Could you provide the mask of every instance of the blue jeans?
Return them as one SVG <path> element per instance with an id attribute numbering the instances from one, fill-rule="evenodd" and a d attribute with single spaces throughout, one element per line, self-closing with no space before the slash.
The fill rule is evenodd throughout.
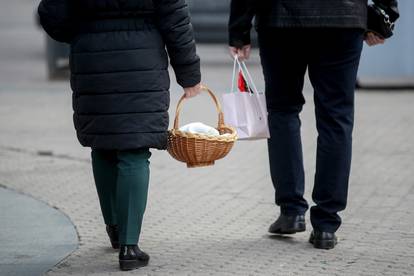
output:
<path id="1" fill-rule="evenodd" d="M 313 228 L 320 231 L 335 232 L 342 223 L 338 213 L 346 208 L 352 149 L 352 135 L 354 119 L 354 92 L 363 39 L 363 30 L 357 29 L 316 28 L 312 29 L 295 28 L 285 29 L 269 28 L 259 30 L 259 38 L 260 54 L 265 78 L 269 125 L 271 137 L 268 142 L 271 175 L 275 190 L 276 203 L 281 209 L 281 213 L 288 215 L 304 214 L 309 207 L 304 197 L 304 171 L 300 129 L 301 125 L 299 114 L 305 101 L 302 93 L 305 73 L 307 69 L 314 91 L 315 112 L 318 134 L 316 168 L 312 197 L 315 204 L 311 209 L 311 220 Z"/>

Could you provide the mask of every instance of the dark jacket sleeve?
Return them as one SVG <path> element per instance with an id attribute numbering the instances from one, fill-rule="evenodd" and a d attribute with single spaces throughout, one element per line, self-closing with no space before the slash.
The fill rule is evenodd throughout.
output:
<path id="1" fill-rule="evenodd" d="M 175 72 L 177 83 L 183 87 L 190 87 L 200 83 L 201 79 L 200 66 L 200 60 L 196 53 L 196 48 L 193 31 L 190 19 L 188 7 L 184 0 L 154 0 L 156 15 L 157 13 L 157 24 L 163 36 L 167 49 L 171 64 Z"/>
<path id="2" fill-rule="evenodd" d="M 379 6 L 386 11 L 389 16 L 390 16 L 390 20 L 393 22 L 395 22 L 399 17 L 398 3 L 397 0 L 373 0 L 374 3 Z"/>
<path id="3" fill-rule="evenodd" d="M 58 41 L 63 42 L 70 43 L 76 33 L 76 29 L 75 25 L 76 21 L 74 12 L 74 8 L 72 7 L 71 0 L 42 0 L 39 5 L 38 9 L 38 13 L 41 25 L 49 36 Z"/>
<path id="4" fill-rule="evenodd" d="M 252 25 L 252 21 L 255 14 L 254 8 L 250 0 L 232 0 L 230 7 L 230 14 L 228 27 L 229 31 L 229 45 L 239 48 L 243 46 L 251 43 L 250 38 L 250 33 Z"/>

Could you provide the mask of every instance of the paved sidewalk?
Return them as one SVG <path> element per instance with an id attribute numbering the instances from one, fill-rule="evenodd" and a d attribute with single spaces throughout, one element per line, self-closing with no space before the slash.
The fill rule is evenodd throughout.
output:
<path id="1" fill-rule="evenodd" d="M 0 61 L 0 184 L 30 195 L 66 213 L 75 225 L 80 236 L 79 249 L 46 274 L 54 276 L 75 275 L 296 275 L 310 276 L 317 275 L 377 276 L 413 275 L 414 267 L 414 98 L 414 92 L 361 92 L 357 94 L 356 125 L 354 139 L 354 155 L 348 207 L 343 214 L 344 224 L 338 233 L 341 243 L 331 251 L 315 250 L 307 241 L 310 230 L 292 237 L 271 237 L 266 234 L 267 227 L 279 214 L 273 203 L 273 190 L 269 174 L 265 141 L 238 142 L 229 156 L 210 168 L 188 170 L 185 166 L 171 159 L 166 152 L 154 151 L 149 202 L 144 224 L 141 245 L 152 257 L 149 267 L 128 273 L 118 272 L 117 253 L 109 247 L 100 212 L 89 161 L 89 150 L 78 145 L 72 125 L 71 96 L 68 84 L 63 82 L 46 83 L 43 50 L 43 35 L 34 27 L 33 20 L 29 15 L 34 12 L 33 1 L 24 0 L 0 4 Z M 228 90 L 232 65 L 224 62 L 227 58 L 225 46 L 201 46 L 199 50 L 203 61 L 203 81 L 220 94 Z M 316 138 L 311 91 L 307 82 L 305 95 L 308 102 L 302 114 L 306 180 L 306 196 L 309 201 L 313 180 Z M 207 96 L 203 96 L 186 103 L 181 117 L 183 122 L 198 121 L 214 124 L 216 117 L 213 106 Z M 173 84 L 172 93 L 171 116 L 182 92 Z M 251 68 L 261 87 L 261 70 L 256 60 Z"/>
<path id="2" fill-rule="evenodd" d="M 57 210 L 31 197 L 0 187 L 0 219 L 2 227 L 0 234 L 1 245 L 0 250 L 0 275 L 15 276 L 38 276 L 42 275 L 52 267 L 77 248 L 78 240 L 76 232 L 68 217 Z"/>
<path id="3" fill-rule="evenodd" d="M 265 141 L 239 142 L 229 156 L 214 167 L 188 170 L 181 164 L 174 161 L 164 152 L 155 151 L 152 160 L 152 176 L 148 210 L 146 214 L 141 245 L 152 257 L 150 266 L 130 274 L 149 275 L 361 275 L 411 275 L 414 270 L 414 169 L 414 144 L 412 139 L 414 132 L 414 119 L 412 115 L 413 93 L 357 93 L 357 104 L 354 159 L 351 181 L 349 207 L 343 215 L 344 223 L 338 234 L 341 240 L 337 248 L 330 251 L 314 250 L 307 241 L 309 231 L 291 237 L 269 237 L 265 230 L 278 213 L 272 202 L 273 192 L 268 171 Z M 56 86 L 56 91 L 28 91 L 5 89 L 0 92 L 0 123 L 2 131 L 0 142 L 0 183 L 29 194 L 59 208 L 71 218 L 80 235 L 80 248 L 47 275 L 99 275 L 128 274 L 117 272 L 117 253 L 109 248 L 100 213 L 88 158 L 89 152 L 77 146 L 70 120 L 70 94 L 61 92 Z M 312 185 L 315 135 L 312 105 L 309 92 L 307 94 L 308 104 L 303 113 L 303 132 L 308 200 Z M 182 117 L 212 122 L 214 108 L 207 103 L 208 97 L 204 96 L 186 104 Z M 173 107 L 178 98 L 178 93 L 173 93 Z M 33 118 L 33 123 L 25 122 L 24 118 Z M 51 156 L 46 155 L 48 149 L 52 151 Z"/>

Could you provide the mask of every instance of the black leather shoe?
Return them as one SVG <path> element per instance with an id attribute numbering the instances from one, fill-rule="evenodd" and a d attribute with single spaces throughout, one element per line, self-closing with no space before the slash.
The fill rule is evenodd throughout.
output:
<path id="1" fill-rule="evenodd" d="M 306 230 L 305 218 L 304 215 L 287 216 L 282 214 L 281 214 L 277 220 L 270 226 L 268 232 L 274 234 L 293 234 L 298 232 L 302 232 Z"/>
<path id="2" fill-rule="evenodd" d="M 119 235 L 118 226 L 116 225 L 107 225 L 106 228 L 107 233 L 109 237 L 111 244 L 114 250 L 115 249 L 119 249 Z"/>
<path id="3" fill-rule="evenodd" d="M 322 249 L 333 249 L 337 243 L 337 238 L 335 234 L 336 233 L 326 232 L 317 231 L 313 230 L 310 236 L 309 242 L 312 243 L 315 248 Z"/>
<path id="4" fill-rule="evenodd" d="M 142 267 L 147 266 L 148 263 L 150 258 L 149 255 L 142 251 L 141 251 L 137 245 L 122 245 L 120 249 L 119 257 L 119 261 L 120 269 L 124 271 L 126 271 L 136 269 Z"/>

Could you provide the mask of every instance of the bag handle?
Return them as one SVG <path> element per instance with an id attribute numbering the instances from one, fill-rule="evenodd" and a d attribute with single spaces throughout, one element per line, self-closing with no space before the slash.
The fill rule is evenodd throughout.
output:
<path id="1" fill-rule="evenodd" d="M 236 73 L 236 69 L 238 57 L 237 53 L 234 57 L 233 69 L 232 76 L 231 92 L 234 93 L 236 92 L 235 87 Z"/>
<path id="2" fill-rule="evenodd" d="M 218 128 L 222 128 L 224 125 L 224 117 L 221 106 L 217 98 L 213 92 L 213 91 L 208 88 L 207 86 L 203 85 L 201 85 L 201 91 L 205 91 L 206 92 L 210 95 L 214 102 L 215 103 L 218 114 Z M 179 117 L 182 109 L 183 103 L 185 99 L 186 99 L 184 94 L 180 99 L 177 105 L 173 129 L 178 130 L 179 126 Z"/>
<path id="3" fill-rule="evenodd" d="M 235 55 L 235 61 L 238 64 L 242 74 L 246 81 L 249 87 L 252 88 L 254 94 L 260 94 L 257 88 L 249 71 L 247 68 L 246 63 L 243 61 L 241 61 L 239 60 L 237 55 Z M 234 73 L 235 75 L 235 72 Z M 234 83 L 234 80 L 233 81 Z"/>
<path id="4" fill-rule="evenodd" d="M 256 111 L 258 112 L 259 118 L 260 116 L 260 112 L 257 110 L 260 110 L 260 106 L 258 102 L 259 100 L 259 94 L 264 94 L 259 92 L 257 88 L 249 71 L 248 70 L 245 62 L 239 60 L 237 55 L 235 55 L 235 63 L 237 63 L 238 64 L 242 74 L 246 81 L 248 86 L 253 90 L 253 93 L 249 93 L 249 95 L 256 98 L 256 101 L 253 101 L 256 107 Z M 247 74 L 247 78 L 246 76 Z"/>
<path id="5" fill-rule="evenodd" d="M 244 76 L 246 80 L 247 81 L 249 86 L 252 88 L 254 93 L 259 94 L 259 92 L 257 88 L 249 71 L 245 62 L 243 61 L 240 62 L 239 59 L 238 61 L 240 65 L 244 70 L 247 75 L 247 79 L 246 76 Z M 243 73 L 243 70 L 242 71 Z"/>

